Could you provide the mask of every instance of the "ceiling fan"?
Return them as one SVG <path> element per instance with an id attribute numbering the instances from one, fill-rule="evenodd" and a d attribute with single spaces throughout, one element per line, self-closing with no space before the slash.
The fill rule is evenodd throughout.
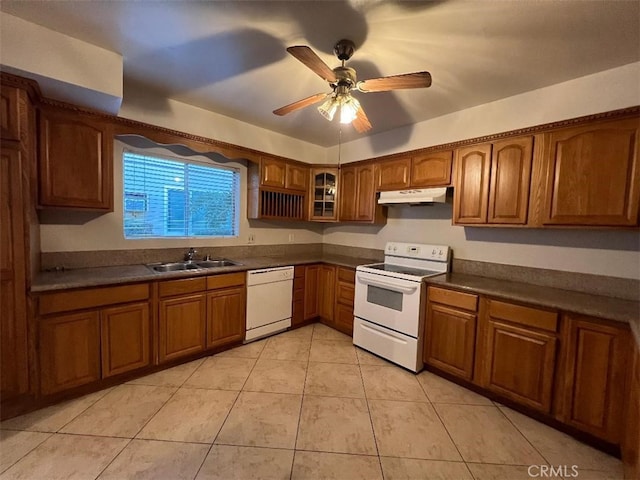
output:
<path id="1" fill-rule="evenodd" d="M 362 81 L 357 81 L 355 69 L 345 66 L 345 61 L 349 60 L 355 51 L 355 45 L 351 40 L 342 39 L 334 46 L 334 53 L 343 65 L 332 69 L 322 61 L 314 51 L 308 46 L 294 46 L 286 48 L 289 53 L 330 84 L 333 92 L 327 93 L 319 93 L 274 110 L 274 114 L 282 116 L 305 107 L 324 101 L 322 105 L 318 107 L 319 112 L 331 122 L 335 115 L 339 111 L 341 123 L 352 123 L 357 131 L 361 133 L 371 129 L 371 124 L 358 100 L 350 94 L 354 90 L 365 93 L 415 88 L 425 88 L 430 86 L 432 82 L 430 73 L 426 71 L 376 78 Z"/>

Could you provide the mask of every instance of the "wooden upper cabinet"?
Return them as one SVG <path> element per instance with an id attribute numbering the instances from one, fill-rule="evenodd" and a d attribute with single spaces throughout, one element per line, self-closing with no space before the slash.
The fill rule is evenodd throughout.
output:
<path id="1" fill-rule="evenodd" d="M 353 166 L 341 167 L 340 174 L 340 192 L 339 199 L 340 203 L 339 214 L 339 219 L 342 221 L 351 221 L 356 220 L 357 198 L 358 193 L 357 188 L 357 167 Z"/>
<path id="2" fill-rule="evenodd" d="M 19 107 L 19 89 L 2 85 L 0 88 L 0 135 L 2 139 L 13 140 L 20 141 L 20 121 L 21 119 Z"/>
<path id="3" fill-rule="evenodd" d="M 374 164 L 346 166 L 341 168 L 340 181 L 341 185 L 340 194 L 340 200 L 339 221 L 345 221 L 371 223 L 379 223 L 384 222 L 386 218 L 384 215 L 382 207 L 377 204 L 375 184 L 375 174 L 376 168 Z"/>
<path id="4" fill-rule="evenodd" d="M 356 175 L 357 177 L 357 183 L 356 220 L 370 222 L 374 221 L 375 211 L 377 205 L 376 200 L 374 168 L 374 164 L 364 165 L 365 166 L 358 167 Z"/>
<path id="5" fill-rule="evenodd" d="M 42 109 L 40 117 L 39 173 L 39 204 L 43 207 L 51 207 L 105 211 L 113 211 L 113 136 L 108 125 L 87 115 L 51 109 Z"/>
<path id="6" fill-rule="evenodd" d="M 313 221 L 319 221 L 328 222 L 337 221 L 338 217 L 338 169 L 332 167 L 328 168 L 318 168 L 311 169 L 311 177 L 310 196 L 309 207 L 310 205 L 309 219 Z"/>
<path id="7" fill-rule="evenodd" d="M 308 186 L 309 168 L 305 166 L 301 165 L 296 165 L 288 163 L 286 164 L 285 187 L 286 189 L 306 191 Z"/>
<path id="8" fill-rule="evenodd" d="M 545 135 L 545 150 L 543 158 L 545 163 L 543 224 L 552 225 L 634 226 L 638 224 L 638 209 L 640 197 L 639 133 L 640 123 L 637 118 L 597 123 L 554 131 Z"/>
<path id="9" fill-rule="evenodd" d="M 488 223 L 501 224 L 526 224 L 529 201 L 529 191 L 533 150 L 533 137 L 521 137 L 494 143 L 492 147 L 489 198 Z"/>
<path id="10" fill-rule="evenodd" d="M 448 151 L 436 152 L 422 155 L 414 156 L 411 160 L 410 187 L 420 188 L 425 187 L 445 186 L 451 184 L 451 175 L 453 159 L 453 151 L 447 150 Z"/>
<path id="11" fill-rule="evenodd" d="M 265 156 L 261 158 L 260 165 L 261 173 L 260 177 L 262 186 L 265 186 L 281 188 L 285 188 L 286 172 L 286 162 L 282 160 Z"/>
<path id="12" fill-rule="evenodd" d="M 104 378 L 133 370 L 147 366 L 151 364 L 149 303 L 147 302 L 107 308 L 101 311 L 102 378 Z"/>
<path id="13" fill-rule="evenodd" d="M 411 162 L 411 158 L 407 157 L 391 161 L 386 161 L 378 163 L 376 186 L 378 191 L 391 190 L 399 190 L 408 188 L 410 184 Z"/>
<path id="14" fill-rule="evenodd" d="M 625 396 L 625 386 L 629 372 L 627 360 L 630 356 L 630 333 L 626 326 L 572 314 L 566 316 L 563 332 L 564 339 L 566 343 L 564 373 L 564 384 L 561 391 L 561 407 L 559 416 L 562 421 L 612 443 L 619 443 L 622 437 L 623 425 L 622 408 Z"/>
<path id="15" fill-rule="evenodd" d="M 456 153 L 456 182 L 454 190 L 454 207 L 453 224 L 482 224 L 487 222 L 488 202 L 488 194 L 491 164 L 492 144 L 484 144 L 458 149 Z"/>

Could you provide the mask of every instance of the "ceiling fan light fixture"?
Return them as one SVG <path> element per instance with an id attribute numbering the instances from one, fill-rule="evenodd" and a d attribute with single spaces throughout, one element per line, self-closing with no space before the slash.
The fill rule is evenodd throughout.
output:
<path id="1" fill-rule="evenodd" d="M 339 102 L 337 101 L 335 96 L 331 96 L 317 108 L 321 115 L 327 119 L 328 121 L 332 121 L 338 108 Z"/>
<path id="2" fill-rule="evenodd" d="M 345 124 L 349 124 L 357 117 L 357 113 L 360 108 L 360 104 L 358 100 L 350 95 L 349 95 L 342 99 L 340 111 L 340 123 Z"/>

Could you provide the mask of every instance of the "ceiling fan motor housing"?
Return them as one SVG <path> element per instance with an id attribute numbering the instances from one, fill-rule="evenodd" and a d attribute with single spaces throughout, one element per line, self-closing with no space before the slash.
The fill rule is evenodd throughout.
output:
<path id="1" fill-rule="evenodd" d="M 356 72 L 353 68 L 341 66 L 333 69 L 333 70 L 337 79 L 337 81 L 333 84 L 338 87 L 345 87 L 349 90 L 354 87 L 357 81 Z"/>
<path id="2" fill-rule="evenodd" d="M 347 39 L 343 39 L 338 41 L 334 47 L 334 52 L 338 59 L 344 62 L 351 58 L 355 51 L 355 45 L 353 41 Z"/>

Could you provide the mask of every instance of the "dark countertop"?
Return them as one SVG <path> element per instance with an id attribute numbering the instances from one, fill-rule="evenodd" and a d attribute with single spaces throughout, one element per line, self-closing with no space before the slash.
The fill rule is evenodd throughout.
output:
<path id="1" fill-rule="evenodd" d="M 428 284 L 441 286 L 528 304 L 628 323 L 631 327 L 638 343 L 640 344 L 640 302 L 590 294 L 574 291 L 497 279 L 456 273 L 427 278 Z M 241 265 L 219 268 L 157 273 L 143 265 L 114 266 L 76 269 L 59 272 L 42 272 L 35 279 L 30 291 L 37 293 L 68 289 L 151 281 L 158 281 L 237 272 L 263 268 L 293 265 L 299 265 L 323 262 L 345 267 L 354 268 L 359 265 L 379 262 L 373 259 L 334 255 L 317 255 L 313 256 L 257 257 L 236 259 Z"/>
<path id="2" fill-rule="evenodd" d="M 503 299 L 580 314 L 617 321 L 628 323 L 631 327 L 638 343 L 640 344 L 640 302 L 579 292 L 510 281 L 457 273 L 452 273 L 427 278 L 427 284 L 450 288 L 471 293 L 482 294 Z"/>
<path id="3" fill-rule="evenodd" d="M 309 264 L 322 262 L 352 268 L 362 264 L 379 263 L 371 259 L 334 255 L 318 255 L 312 256 L 262 257 L 235 259 L 240 265 L 209 269 L 187 270 L 171 272 L 156 272 L 144 265 L 135 265 L 100 267 L 73 269 L 56 272 L 42 272 L 37 275 L 31 287 L 31 292 L 38 293 L 68 289 L 102 286 L 118 284 L 175 279 L 237 272 L 272 267 Z"/>

